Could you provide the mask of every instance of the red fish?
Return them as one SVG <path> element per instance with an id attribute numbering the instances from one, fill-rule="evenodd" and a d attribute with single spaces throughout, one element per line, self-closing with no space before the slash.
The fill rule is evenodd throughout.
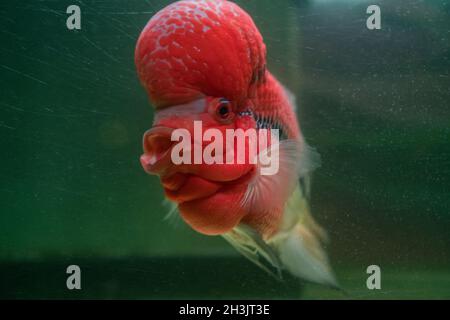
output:
<path id="1" fill-rule="evenodd" d="M 140 79 L 155 109 L 155 118 L 152 128 L 145 133 L 141 161 L 145 171 L 159 176 L 167 198 L 176 204 L 181 216 L 194 230 L 207 235 L 221 235 L 245 256 L 267 271 L 279 277 L 284 269 L 303 279 L 331 286 L 337 285 L 322 245 L 326 240 L 326 234 L 310 215 L 307 199 L 309 174 L 318 164 L 318 155 L 305 142 L 295 114 L 295 99 L 266 68 L 266 48 L 261 35 L 250 16 L 235 3 L 218 0 L 186 0 L 173 3 L 155 14 L 145 27 L 138 40 L 135 53 L 135 61 Z M 245 163 L 175 164 L 171 156 L 175 145 L 172 135 L 176 129 L 183 128 L 194 136 L 194 121 L 201 121 L 204 129 L 216 129 L 224 134 L 227 129 L 258 130 L 265 129 L 279 132 L 278 149 L 279 171 L 272 175 L 261 175 L 260 164 L 251 163 L 247 157 Z M 193 149 L 195 144 L 206 145 L 193 138 L 191 142 Z M 220 151 L 225 153 L 225 146 Z"/>

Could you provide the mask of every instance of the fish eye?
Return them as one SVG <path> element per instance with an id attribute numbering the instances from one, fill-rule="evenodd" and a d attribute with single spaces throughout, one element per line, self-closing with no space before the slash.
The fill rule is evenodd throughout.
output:
<path id="1" fill-rule="evenodd" d="M 231 102 L 225 99 L 220 99 L 218 104 L 216 108 L 216 113 L 219 119 L 222 120 L 230 120 L 230 119 L 232 116 L 232 109 Z"/>

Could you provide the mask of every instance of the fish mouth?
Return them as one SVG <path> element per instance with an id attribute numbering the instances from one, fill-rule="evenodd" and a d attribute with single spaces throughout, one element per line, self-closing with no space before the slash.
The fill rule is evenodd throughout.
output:
<path id="1" fill-rule="evenodd" d="M 197 164 L 192 162 L 192 153 L 195 152 L 195 140 L 186 151 L 190 153 L 191 163 L 175 163 L 172 158 L 172 149 L 178 142 L 172 140 L 172 133 L 177 129 L 163 126 L 156 126 L 144 132 L 143 143 L 143 147 L 144 153 L 140 156 L 140 161 L 143 168 L 148 174 L 158 175 L 161 177 L 169 177 L 178 173 L 195 175 L 212 182 L 232 182 L 242 177 L 254 168 L 255 164 L 246 163 L 242 164 L 236 163 L 214 163 L 210 164 L 202 163 Z M 174 184 L 179 184 L 182 179 L 178 178 L 172 178 Z"/>
<path id="2" fill-rule="evenodd" d="M 171 140 L 171 135 L 174 129 L 167 127 L 153 127 L 145 132 L 143 138 L 143 147 L 144 153 L 141 155 L 140 160 L 142 166 L 145 171 L 150 174 L 161 175 L 169 168 L 172 163 L 171 160 L 171 151 L 173 143 Z"/>
<path id="3" fill-rule="evenodd" d="M 172 201 L 177 202 L 178 204 L 210 198 L 217 193 L 232 188 L 237 185 L 248 184 L 253 177 L 254 171 L 250 170 L 242 176 L 230 181 L 220 181 L 208 179 L 198 175 L 182 173 L 176 173 L 169 176 L 161 177 L 161 183 L 164 189 L 166 197 Z"/>
<path id="4" fill-rule="evenodd" d="M 141 165 L 147 173 L 159 176 L 167 198 L 178 203 L 183 203 L 210 197 L 220 191 L 229 189 L 233 185 L 245 183 L 253 176 L 255 166 L 247 164 L 175 164 L 172 160 L 172 150 L 176 142 L 171 140 L 172 133 L 176 129 L 163 126 L 156 126 L 145 132 L 143 139 L 143 148 L 144 152 L 140 159 Z"/>

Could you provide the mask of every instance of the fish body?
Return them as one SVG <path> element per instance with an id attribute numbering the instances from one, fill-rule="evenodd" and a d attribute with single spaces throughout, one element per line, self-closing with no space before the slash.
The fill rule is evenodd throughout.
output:
<path id="1" fill-rule="evenodd" d="M 332 286 L 337 285 L 322 246 L 326 239 L 326 234 L 310 215 L 307 201 L 309 174 L 318 165 L 319 157 L 305 142 L 297 120 L 295 99 L 266 67 L 266 48 L 261 35 L 250 16 L 233 2 L 218 0 L 185 0 L 172 3 L 152 17 L 138 39 L 135 54 L 135 61 L 139 77 L 155 109 L 155 117 L 152 128 L 144 134 L 144 153 L 141 157 L 142 166 L 148 173 L 159 175 L 167 198 L 175 204 L 185 222 L 198 232 L 208 235 L 221 235 L 245 256 L 270 273 L 280 277 L 284 269 L 303 279 Z M 258 148 L 258 154 L 276 155 L 279 163 L 276 174 L 262 175 L 261 163 L 252 163 L 248 155 L 243 163 L 189 163 L 175 164 L 173 160 L 175 145 L 173 138 L 174 133 L 181 128 L 190 134 L 189 149 L 207 148 L 209 143 L 195 138 L 198 123 L 202 123 L 202 130 L 212 129 L 226 136 L 227 130 L 279 132 L 277 137 L 269 136 L 267 148 Z M 222 148 L 215 149 L 214 154 L 230 151 L 224 143 Z M 249 137 L 244 144 L 248 148 L 252 141 Z M 235 161 L 238 146 L 233 145 Z M 266 140 L 265 136 L 257 136 L 257 140 Z"/>

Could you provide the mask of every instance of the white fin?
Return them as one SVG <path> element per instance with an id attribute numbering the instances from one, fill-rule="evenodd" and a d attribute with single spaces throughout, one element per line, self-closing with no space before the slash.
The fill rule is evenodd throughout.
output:
<path id="1" fill-rule="evenodd" d="M 326 233 L 313 219 L 309 212 L 308 205 L 298 184 L 285 209 L 283 222 L 278 232 L 266 242 L 252 227 L 242 224 L 222 236 L 229 242 L 242 254 L 261 268 L 278 279 L 282 279 L 281 271 L 286 270 L 301 279 L 335 288 L 339 287 L 322 246 L 328 239 Z M 271 270 L 264 262 L 268 262 L 270 266 L 275 268 L 276 273 Z"/>
<path id="2" fill-rule="evenodd" d="M 316 149 L 308 145 L 307 143 L 303 142 L 299 160 L 300 167 L 298 172 L 300 177 L 309 177 L 310 174 L 321 165 L 321 159 L 320 155 L 316 150 Z"/>
<path id="3" fill-rule="evenodd" d="M 163 201 L 162 205 L 168 209 L 168 213 L 164 216 L 163 220 L 167 221 L 173 226 L 179 225 L 178 224 L 182 221 L 179 213 L 177 204 L 165 198 Z"/>
<path id="4" fill-rule="evenodd" d="M 316 223 L 310 214 L 307 199 L 309 191 L 309 173 L 320 165 L 320 157 L 316 152 L 302 141 L 284 140 L 279 143 L 279 172 L 273 176 L 256 174 L 250 183 L 242 204 L 250 208 L 267 212 L 276 208 L 284 207 L 282 221 L 277 232 L 267 240 L 249 227 L 240 225 L 224 237 L 246 257 L 268 272 L 267 268 L 261 261 L 260 256 L 279 269 L 287 269 L 291 274 L 305 280 L 337 288 L 338 284 L 330 267 L 327 256 L 322 246 L 326 242 L 327 238 L 325 231 Z M 303 182 L 298 182 L 300 177 Z"/>
<path id="5" fill-rule="evenodd" d="M 305 280 L 329 286 L 334 288 L 338 288 L 338 284 L 333 273 L 328 261 L 328 258 L 322 246 L 327 242 L 327 236 L 325 231 L 315 222 L 310 214 L 307 202 L 299 186 L 296 190 L 289 201 L 284 213 L 284 220 L 279 232 L 268 241 L 276 250 L 283 265 L 288 271 L 296 276 Z"/>
<path id="6" fill-rule="evenodd" d="M 329 265 L 328 260 L 322 248 L 320 248 L 320 244 L 316 243 L 317 239 L 315 239 L 308 229 L 300 225 L 291 232 L 278 246 L 279 250 L 280 258 L 284 266 L 294 275 L 305 280 L 337 288 L 338 285 L 334 275 Z"/>
<path id="7" fill-rule="evenodd" d="M 297 185 L 300 177 L 305 176 L 320 165 L 320 157 L 316 151 L 301 140 L 287 139 L 289 140 L 283 140 L 278 143 L 271 146 L 270 151 L 266 149 L 263 153 L 270 152 L 272 157 L 278 157 L 279 161 L 279 169 L 277 173 L 273 175 L 261 175 L 258 168 L 254 177 L 250 182 L 247 190 L 242 200 L 242 206 L 248 208 L 258 211 L 269 211 L 273 209 L 278 209 L 283 207 Z"/>
<path id="8" fill-rule="evenodd" d="M 297 112 L 296 96 L 288 89 L 285 87 L 280 83 L 280 84 L 283 89 L 286 96 L 288 100 L 290 105 L 295 113 L 296 112 Z"/>
<path id="9" fill-rule="evenodd" d="M 281 272 L 282 264 L 273 248 L 268 245 L 254 229 L 249 226 L 241 224 L 231 231 L 222 235 L 237 251 L 247 258 L 276 279 L 281 280 L 282 278 Z M 263 262 L 269 262 L 271 269 Z"/>
<path id="10" fill-rule="evenodd" d="M 242 207 L 257 211 L 270 211 L 274 209 L 282 207 L 287 200 L 294 187 L 298 177 L 298 157 L 300 149 L 298 141 L 293 140 L 285 140 L 269 147 L 270 151 L 266 149 L 261 153 L 271 153 L 272 159 L 278 158 L 279 162 L 279 168 L 277 173 L 272 175 L 261 175 L 259 164 L 256 170 L 253 178 L 249 184 L 245 195 L 242 200 Z"/>

